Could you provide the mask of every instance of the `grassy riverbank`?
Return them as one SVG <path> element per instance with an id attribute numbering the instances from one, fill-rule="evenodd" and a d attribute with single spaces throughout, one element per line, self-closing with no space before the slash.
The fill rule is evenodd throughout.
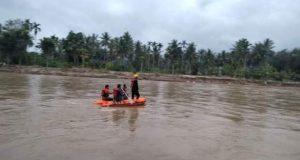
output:
<path id="1" fill-rule="evenodd" d="M 53 75 L 63 76 L 86 77 L 102 78 L 123 79 L 130 79 L 133 73 L 127 72 L 120 72 L 101 70 L 97 69 L 81 68 L 50 68 L 35 66 L 13 66 L 4 66 L 0 67 L 0 72 L 6 72 L 19 73 L 30 74 Z M 140 79 L 144 80 L 167 81 L 179 82 L 206 83 L 214 83 L 233 84 L 231 83 L 238 84 L 253 84 L 273 86 L 287 86 L 300 87 L 300 82 L 282 81 L 260 80 L 254 80 L 234 78 L 221 76 L 222 77 L 212 76 L 202 76 L 180 75 L 176 75 L 156 73 L 140 73 Z"/>

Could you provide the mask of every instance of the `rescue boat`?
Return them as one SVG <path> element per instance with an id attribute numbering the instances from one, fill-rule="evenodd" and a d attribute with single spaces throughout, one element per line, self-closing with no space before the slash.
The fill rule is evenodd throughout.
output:
<path id="1" fill-rule="evenodd" d="M 98 100 L 97 99 L 96 104 L 103 106 L 101 107 L 134 107 L 141 106 L 145 105 L 146 99 L 147 98 L 141 97 L 138 99 L 130 99 L 124 100 L 119 103 L 115 103 L 112 101 Z"/>

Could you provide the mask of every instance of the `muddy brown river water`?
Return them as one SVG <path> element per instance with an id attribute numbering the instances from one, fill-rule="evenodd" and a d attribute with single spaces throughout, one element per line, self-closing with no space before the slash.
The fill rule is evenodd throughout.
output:
<path id="1" fill-rule="evenodd" d="M 271 87 L 252 85 L 235 85 L 199 83 L 185 83 L 150 81 L 140 81 L 140 93 L 147 98 L 147 104 L 142 108 L 101 108 L 94 104 L 99 95 L 100 89 L 106 84 L 126 83 L 130 85 L 128 80 L 117 80 L 90 78 L 16 74 L 10 73 L 0 73 L 0 160 L 129 160 L 258 160 L 300 160 L 300 88 L 282 87 Z"/>

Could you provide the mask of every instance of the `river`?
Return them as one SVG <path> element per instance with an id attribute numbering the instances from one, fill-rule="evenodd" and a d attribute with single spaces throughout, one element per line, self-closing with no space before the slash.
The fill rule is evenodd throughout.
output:
<path id="1" fill-rule="evenodd" d="M 8 73 L 0 73 L 0 160 L 58 160 L 62 159 L 79 160 L 175 160 L 252 160 L 256 159 L 271 160 L 281 160 L 285 159 L 300 160 L 300 88 L 250 85 L 197 83 L 185 82 L 139 81 L 141 95 L 147 98 L 146 106 L 137 108 L 101 108 L 93 103 L 99 98 L 100 89 L 106 84 L 114 85 L 118 83 L 125 83 L 129 84 L 129 80 L 87 78 L 81 77 L 70 77 L 39 75 L 32 75 Z"/>

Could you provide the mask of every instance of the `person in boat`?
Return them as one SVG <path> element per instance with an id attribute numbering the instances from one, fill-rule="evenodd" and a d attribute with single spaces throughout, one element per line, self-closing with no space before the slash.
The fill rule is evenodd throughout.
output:
<path id="1" fill-rule="evenodd" d="M 121 84 L 118 84 L 116 88 L 113 89 L 113 100 L 115 104 L 121 104 L 122 100 L 122 93 Z"/>
<path id="2" fill-rule="evenodd" d="M 122 91 L 122 98 L 123 100 L 127 100 L 128 99 L 127 94 L 127 88 L 126 84 L 123 84 Z"/>
<path id="3" fill-rule="evenodd" d="M 132 81 L 131 82 L 131 88 L 132 94 L 132 98 L 133 100 L 135 96 L 137 100 L 138 98 L 139 100 L 140 94 L 139 94 L 138 79 L 138 74 L 134 74 L 133 77 Z"/>
<path id="4" fill-rule="evenodd" d="M 109 96 L 111 93 L 110 91 L 109 93 L 109 85 L 105 85 L 105 87 L 102 91 L 101 94 L 102 100 L 109 101 L 113 100 L 113 98 Z"/>

